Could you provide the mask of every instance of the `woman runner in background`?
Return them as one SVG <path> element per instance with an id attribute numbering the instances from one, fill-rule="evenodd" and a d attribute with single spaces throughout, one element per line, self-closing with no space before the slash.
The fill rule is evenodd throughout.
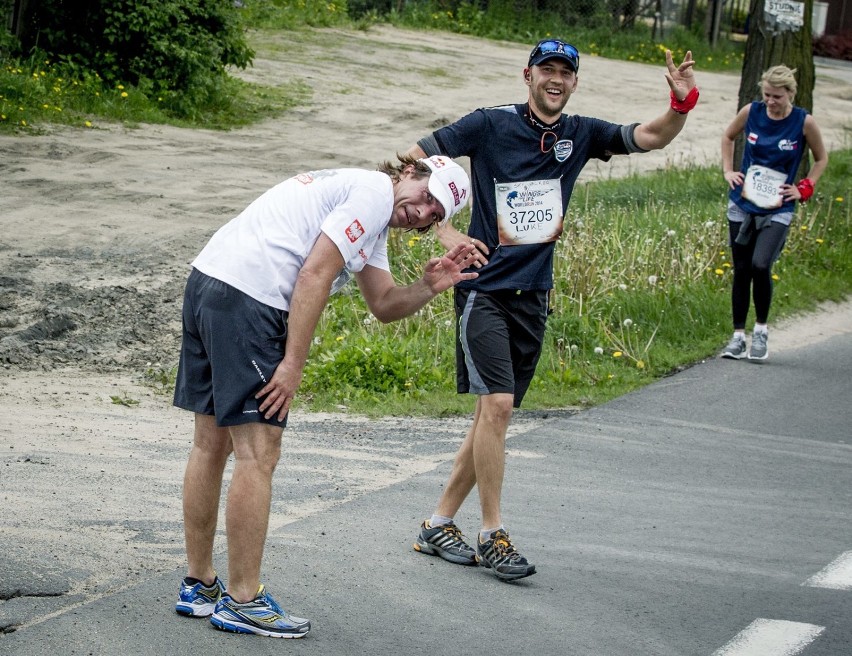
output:
<path id="1" fill-rule="evenodd" d="M 827 166 L 828 157 L 817 122 L 806 110 L 793 104 L 797 88 L 795 71 L 782 64 L 764 71 L 759 83 L 763 98 L 742 108 L 724 132 L 721 142 L 723 173 L 730 189 L 727 213 L 734 271 L 732 297 L 733 336 L 721 355 L 726 358 L 741 359 L 747 355 L 750 360 L 762 361 L 768 357 L 768 317 L 772 296 L 772 266 L 780 254 L 794 215 L 796 201 L 805 202 L 812 196 L 815 185 Z M 812 152 L 814 160 L 806 178 L 794 183 L 806 146 Z M 755 309 L 755 322 L 750 350 L 746 350 L 745 327 L 752 295 Z M 734 170 L 734 140 L 744 131 L 745 146 L 741 169 Z"/>

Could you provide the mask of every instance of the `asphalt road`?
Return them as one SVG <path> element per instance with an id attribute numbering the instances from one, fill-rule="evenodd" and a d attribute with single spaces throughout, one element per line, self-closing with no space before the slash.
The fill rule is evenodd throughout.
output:
<path id="1" fill-rule="evenodd" d="M 852 654 L 852 449 L 849 372 L 852 368 L 852 335 L 846 333 L 812 345 L 775 353 L 766 364 L 713 359 L 608 404 L 570 417 L 559 417 L 510 440 L 503 512 L 515 542 L 538 567 L 538 574 L 513 584 L 501 583 L 484 569 L 456 566 L 414 552 L 410 546 L 418 523 L 430 511 L 451 464 L 278 529 L 269 536 L 264 581 L 285 607 L 313 621 L 312 634 L 297 642 L 221 633 L 204 621 L 178 617 L 172 609 L 180 570 L 139 581 L 94 602 L 61 611 L 0 638 L 0 655 L 66 654 L 295 653 L 332 655 L 426 653 L 467 654 L 484 653 L 597 656 L 836 656 Z M 477 510 L 471 503 L 456 519 L 470 535 L 477 529 Z"/>

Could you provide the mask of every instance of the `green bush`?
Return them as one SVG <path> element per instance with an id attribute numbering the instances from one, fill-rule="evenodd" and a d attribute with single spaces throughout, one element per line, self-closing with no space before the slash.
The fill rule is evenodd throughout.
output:
<path id="1" fill-rule="evenodd" d="M 247 43 L 234 0 L 96 0 L 86 3 L 71 3 L 60 0 L 34 0 L 28 4 L 20 46 L 22 56 L 40 50 L 72 71 L 97 73 L 108 85 L 127 84 L 137 87 L 149 96 L 160 95 L 179 112 L 185 112 L 220 93 L 227 67 L 232 66 L 243 68 L 250 64 L 254 54 Z"/>

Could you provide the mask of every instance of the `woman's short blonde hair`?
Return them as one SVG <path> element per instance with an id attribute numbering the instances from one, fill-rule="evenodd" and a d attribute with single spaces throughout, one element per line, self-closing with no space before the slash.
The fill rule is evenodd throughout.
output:
<path id="1" fill-rule="evenodd" d="M 791 69 L 785 65 L 776 65 L 766 70 L 762 75 L 759 82 L 759 86 L 762 90 L 764 84 L 778 88 L 783 88 L 795 95 L 797 91 L 797 82 L 795 76 L 797 69 Z"/>

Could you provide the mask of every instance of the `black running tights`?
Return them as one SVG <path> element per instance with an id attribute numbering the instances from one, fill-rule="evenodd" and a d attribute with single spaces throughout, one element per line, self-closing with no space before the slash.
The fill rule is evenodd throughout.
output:
<path id="1" fill-rule="evenodd" d="M 761 230 L 753 232 L 750 241 L 747 245 L 740 245 L 734 241 L 742 224 L 738 222 L 729 221 L 729 230 L 734 272 L 732 290 L 732 316 L 734 329 L 745 329 L 750 302 L 753 293 L 756 323 L 767 324 L 773 289 L 771 268 L 780 254 L 786 240 L 788 226 L 773 221 Z"/>

